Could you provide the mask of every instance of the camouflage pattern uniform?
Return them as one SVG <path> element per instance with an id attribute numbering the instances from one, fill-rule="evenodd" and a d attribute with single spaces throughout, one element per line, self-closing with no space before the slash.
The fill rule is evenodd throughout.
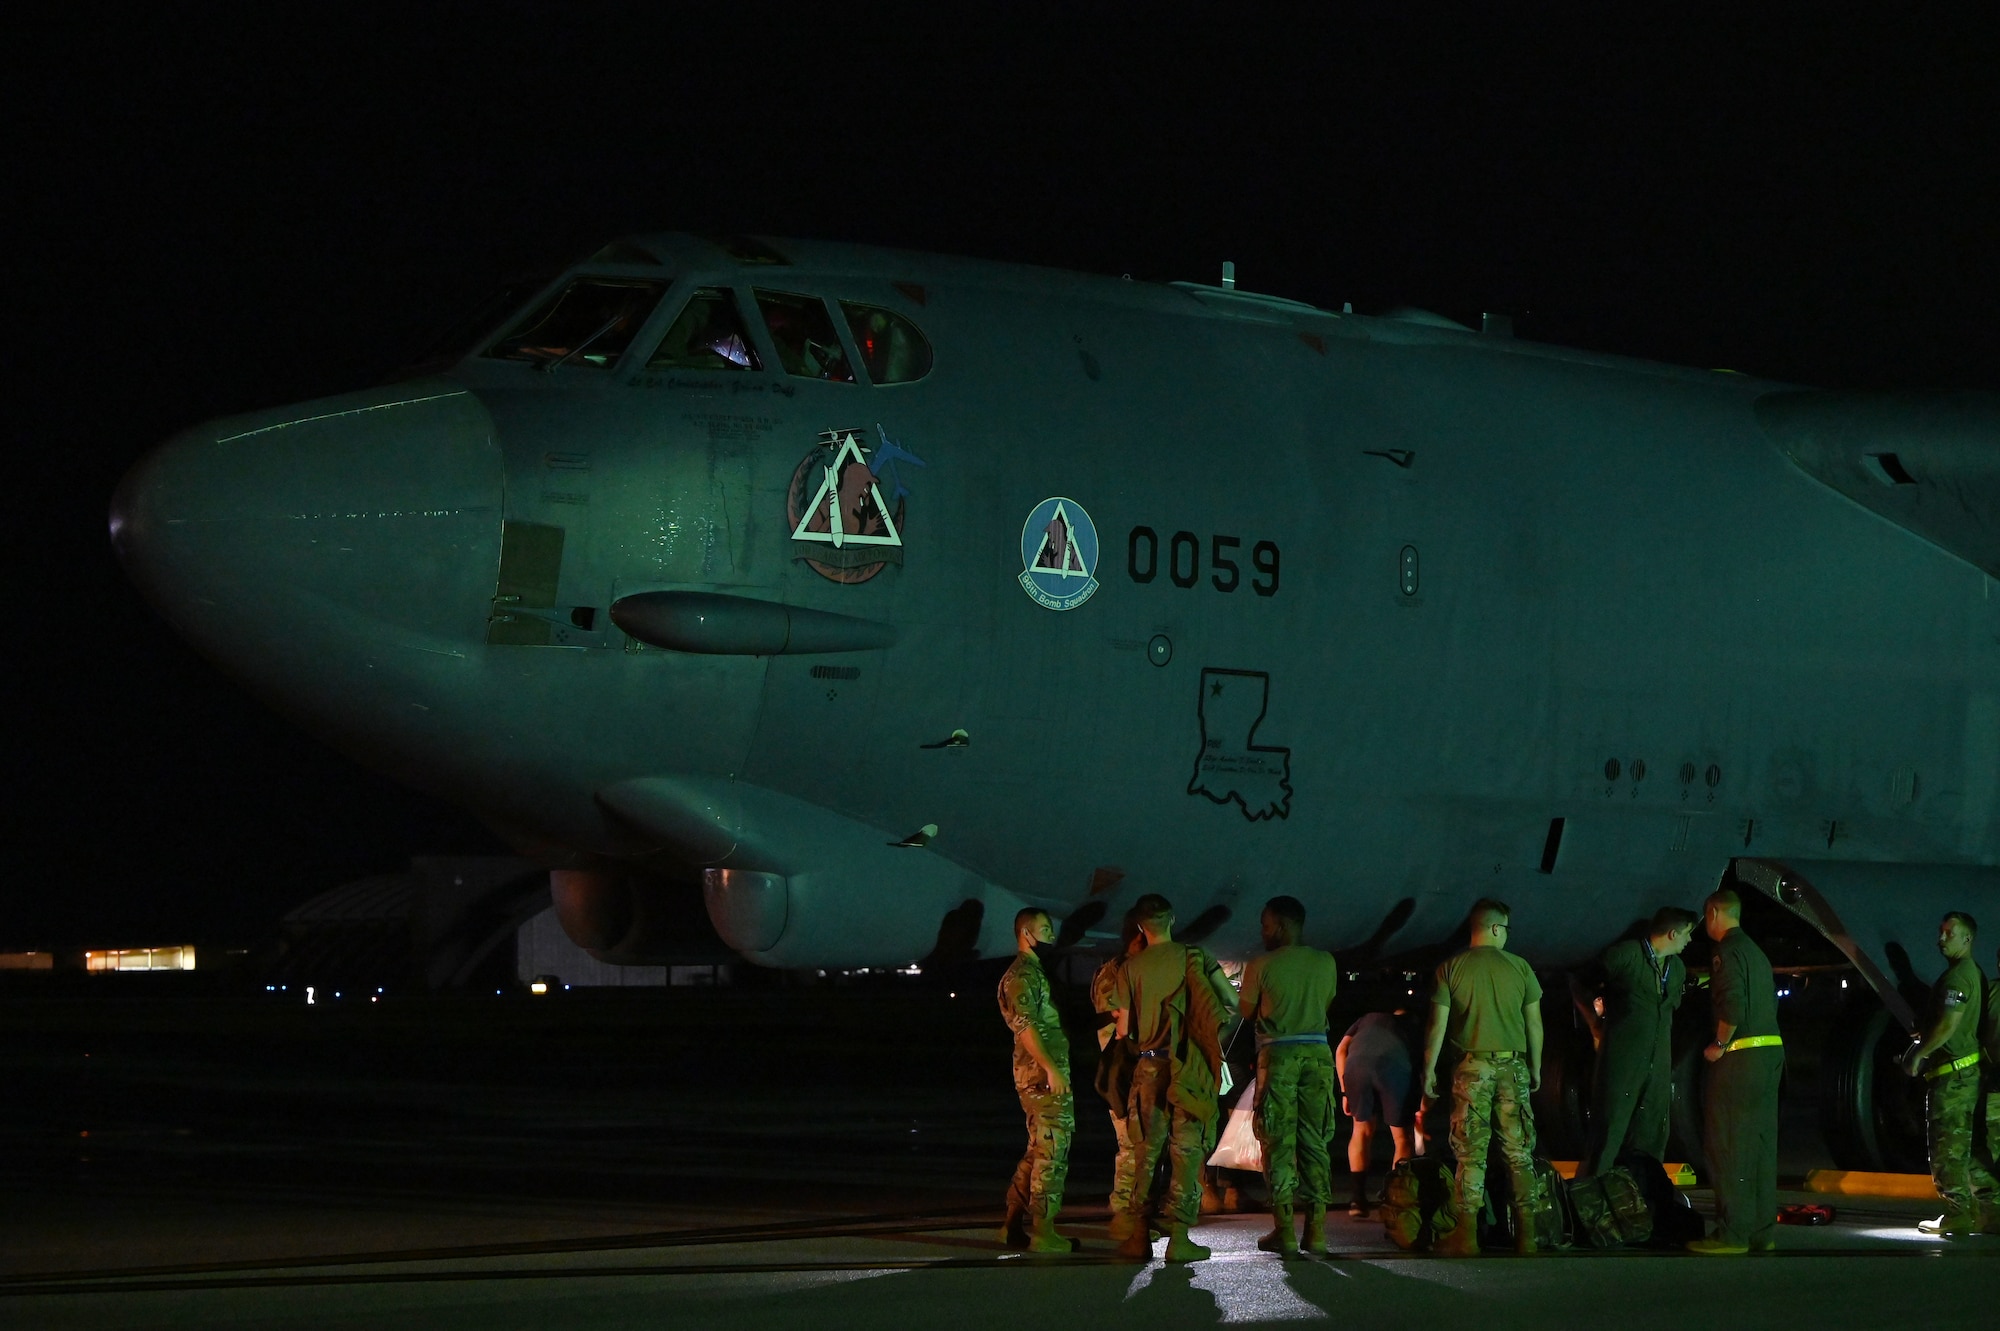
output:
<path id="1" fill-rule="evenodd" d="M 1338 965 L 1329 953 L 1296 943 L 1257 957 L 1246 967 L 1239 1003 L 1241 1015 L 1254 1024 L 1259 1050 L 1252 1123 L 1261 1147 L 1272 1206 L 1287 1207 L 1298 1201 L 1322 1208 L 1331 1201 L 1330 1145 L 1335 1134 L 1337 1097 L 1334 1062 L 1327 1038 L 1327 1013 L 1338 987 Z"/>
<path id="2" fill-rule="evenodd" d="M 1940 1075 L 1941 1070 L 1959 1059 L 1978 1055 L 1985 985 L 1984 978 L 1971 958 L 1963 958 L 1949 965 L 1931 991 L 1936 1016 L 1955 1009 L 1963 1014 L 1954 1035 L 1931 1055 L 1926 1075 L 1928 1143 L 1931 1173 L 1947 1217 L 1970 1216 L 1980 1220 L 1994 1199 L 1994 1180 L 1975 1152 L 1975 1124 L 1982 1115 L 1981 1067 L 1978 1063 Z"/>
<path id="3" fill-rule="evenodd" d="M 1116 1148 L 1113 1183 L 1108 1205 L 1115 1215 L 1129 1211 L 1137 1167 L 1138 1147 L 1128 1131 L 1128 1119 L 1120 1108 L 1112 1108 L 1110 1114 Z M 1105 962 L 1093 975 L 1090 992 L 1093 1007 L 1099 1015 L 1098 1041 L 1101 1051 L 1115 1035 L 1115 1017 L 1110 998 L 1126 959 L 1121 955 Z"/>
<path id="4" fill-rule="evenodd" d="M 1330 1144 L 1336 1133 L 1336 1100 L 1334 1063 L 1327 1043 L 1271 1043 L 1258 1050 L 1258 1076 L 1253 1104 L 1253 1124 L 1262 1152 L 1272 1205 L 1290 1205 L 1296 1200 L 1325 1207 L 1331 1200 Z"/>
<path id="5" fill-rule="evenodd" d="M 1068 1079 L 1068 1044 L 1053 1003 L 1050 985 L 1039 959 L 1032 954 L 1022 954 L 1009 966 L 998 987 L 998 1001 L 1004 1021 L 1014 1033 L 1013 1079 L 1026 1119 L 1028 1143 L 1008 1191 L 1007 1210 L 1011 1214 L 1053 1219 L 1061 1205 L 1075 1123 L 1073 1094 L 1067 1087 L 1060 1095 L 1052 1093 L 1040 1063 L 1026 1048 L 1020 1033 L 1032 1027 L 1047 1054 Z"/>
<path id="6" fill-rule="evenodd" d="M 1987 1213 L 1984 1228 L 1988 1234 L 2000 1234 L 2000 978 L 1986 986 L 1981 1034 L 1982 1065 L 1984 1093 L 1983 1135 L 1976 1144 L 1976 1155 L 1993 1181 L 1993 1188 L 1986 1200 Z"/>
<path id="7" fill-rule="evenodd" d="M 1496 1134 L 1510 1175 L 1516 1207 L 1531 1207 L 1538 1192 L 1533 1158 L 1536 1138 L 1531 1104 L 1526 1009 L 1541 1001 L 1542 991 L 1532 968 L 1524 960 L 1497 947 L 1467 948 L 1438 966 L 1431 1002 L 1448 1010 L 1447 1049 L 1458 1057 L 1451 1083 L 1452 1104 L 1449 1137 L 1457 1168 L 1458 1205 L 1463 1216 L 1477 1215 L 1485 1204 L 1488 1149 Z"/>
<path id="8" fill-rule="evenodd" d="M 1516 1199 L 1536 1199 L 1537 1183 L 1533 1158 L 1536 1145 L 1536 1131 L 1530 1102 L 1531 1080 L 1525 1053 L 1509 1051 L 1463 1054 L 1453 1075 L 1450 1143 L 1456 1161 L 1461 1215 L 1477 1215 L 1484 1204 L 1488 1153 L 1493 1138 L 1497 1135 Z"/>
<path id="9" fill-rule="evenodd" d="M 1108 997 L 1113 1009 L 1128 1010 L 1141 1056 L 1132 1076 L 1126 1131 L 1135 1148 L 1134 1186 L 1126 1214 L 1140 1219 L 1153 1203 L 1153 1179 L 1163 1156 L 1169 1164 L 1167 1192 L 1158 1209 L 1163 1218 L 1186 1227 L 1198 1223 L 1201 1198 L 1201 1170 L 1214 1147 L 1218 1125 L 1217 1072 L 1220 1062 L 1218 1032 L 1235 998 L 1214 959 L 1200 948 L 1169 941 L 1154 944 L 1125 963 Z"/>

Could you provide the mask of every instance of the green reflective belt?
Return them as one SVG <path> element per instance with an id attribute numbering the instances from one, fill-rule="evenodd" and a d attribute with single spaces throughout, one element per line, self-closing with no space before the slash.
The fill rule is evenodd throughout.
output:
<path id="1" fill-rule="evenodd" d="M 1725 1052 L 1734 1052 L 1755 1048 L 1782 1046 L 1782 1037 L 1777 1035 L 1763 1035 L 1737 1038 L 1725 1046 Z"/>
<path id="2" fill-rule="evenodd" d="M 1927 1080 L 1937 1080 L 1963 1069 L 1977 1065 L 1981 1060 L 1981 1055 L 1976 1051 L 1951 1062 L 1928 1070 L 1925 1075 Z"/>

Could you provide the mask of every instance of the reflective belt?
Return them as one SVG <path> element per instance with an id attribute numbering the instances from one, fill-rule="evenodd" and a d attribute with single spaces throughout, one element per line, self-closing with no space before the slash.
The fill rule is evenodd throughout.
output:
<path id="1" fill-rule="evenodd" d="M 1776 1034 L 1735 1038 L 1725 1048 L 1725 1052 L 1734 1052 L 1755 1048 L 1782 1046 L 1782 1038 Z"/>
<path id="2" fill-rule="evenodd" d="M 1169 1050 L 1165 1048 L 1158 1048 L 1154 1049 L 1142 1049 L 1137 1052 L 1138 1058 L 1163 1058 L 1168 1056 Z"/>
<path id="3" fill-rule="evenodd" d="M 1981 1060 L 1981 1054 L 1975 1051 L 1949 1063 L 1928 1070 L 1925 1075 L 1927 1080 L 1937 1080 L 1963 1069 L 1977 1065 Z"/>
<path id="4" fill-rule="evenodd" d="M 1273 1037 L 1259 1037 L 1257 1042 L 1260 1049 L 1274 1045 L 1317 1044 L 1323 1045 L 1329 1043 L 1328 1037 L 1324 1032 L 1315 1034 L 1307 1034 Z"/>

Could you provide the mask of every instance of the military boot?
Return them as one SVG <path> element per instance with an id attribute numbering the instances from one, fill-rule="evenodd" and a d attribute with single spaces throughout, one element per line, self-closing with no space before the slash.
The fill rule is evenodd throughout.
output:
<path id="1" fill-rule="evenodd" d="M 1060 1234 L 1056 1229 L 1052 1212 L 1035 1215 L 1027 1235 L 1026 1250 L 1032 1253 L 1043 1254 L 1066 1254 L 1076 1251 L 1078 1246 L 1074 1240 Z"/>
<path id="2" fill-rule="evenodd" d="M 1114 1211 L 1107 1222 L 1107 1235 L 1115 1242 L 1122 1242 L 1136 1232 L 1144 1232 L 1144 1218 L 1125 1211 Z"/>
<path id="3" fill-rule="evenodd" d="M 1134 1227 L 1119 1243 L 1115 1250 L 1117 1256 L 1127 1260 L 1145 1262 L 1150 1260 L 1152 1249 L 1152 1236 L 1148 1227 L 1144 1224 L 1135 1220 Z"/>
<path id="4" fill-rule="evenodd" d="M 1447 1257 L 1476 1257 L 1482 1255 L 1476 1232 L 1476 1212 L 1472 1215 L 1462 1216 L 1454 1228 L 1441 1235 L 1434 1241 L 1431 1250 L 1435 1255 Z"/>
<path id="5" fill-rule="evenodd" d="M 1514 1236 L 1514 1250 L 1517 1255 L 1534 1256 L 1540 1251 L 1535 1232 L 1535 1219 L 1533 1209 L 1517 1206 L 1512 1209 Z"/>
<path id="6" fill-rule="evenodd" d="M 1185 1263 L 1206 1260 L 1211 1254 L 1210 1249 L 1193 1242 L 1189 1236 L 1188 1226 L 1176 1223 L 1170 1227 L 1165 1256 L 1166 1262 Z"/>
<path id="7" fill-rule="evenodd" d="M 1018 1205 L 1010 1201 L 999 1237 L 1004 1246 L 1018 1250 L 1028 1247 L 1028 1231 L 1026 1211 Z"/>
<path id="8" fill-rule="evenodd" d="M 1299 1255 L 1299 1246 L 1293 1227 L 1293 1206 L 1289 1203 L 1273 1203 L 1271 1210 L 1273 1227 L 1271 1231 L 1257 1240 L 1257 1247 L 1262 1251 L 1275 1253 L 1283 1257 L 1293 1257 Z"/>
<path id="9" fill-rule="evenodd" d="M 1301 1247 L 1306 1252 L 1319 1255 L 1331 1255 L 1327 1239 L 1325 1227 L 1326 1205 L 1320 1202 L 1309 1202 L 1305 1212 L 1304 1231 Z"/>

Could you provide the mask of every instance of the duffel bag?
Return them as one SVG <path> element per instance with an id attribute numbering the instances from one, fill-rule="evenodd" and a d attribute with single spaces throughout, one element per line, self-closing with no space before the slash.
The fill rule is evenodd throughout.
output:
<path id="1" fill-rule="evenodd" d="M 1642 1151 L 1629 1150 L 1618 1155 L 1616 1165 L 1632 1173 L 1647 1201 L 1651 1215 L 1651 1233 L 1646 1246 L 1678 1250 L 1688 1242 L 1704 1236 L 1704 1222 L 1687 1197 L 1668 1176 L 1662 1164 Z"/>
<path id="2" fill-rule="evenodd" d="M 1381 1212 L 1387 1237 L 1404 1251 L 1431 1251 L 1438 1239 L 1452 1232 L 1460 1222 L 1455 1201 L 1455 1176 L 1450 1166 L 1436 1157 L 1417 1157 L 1398 1164 L 1387 1180 Z"/>
<path id="3" fill-rule="evenodd" d="M 1613 1249 L 1646 1242 L 1652 1235 L 1654 1217 L 1645 1192 L 1631 1170 L 1615 1165 L 1600 1175 L 1576 1178 L 1568 1186 L 1568 1199 L 1579 1240 L 1596 1249 Z"/>

